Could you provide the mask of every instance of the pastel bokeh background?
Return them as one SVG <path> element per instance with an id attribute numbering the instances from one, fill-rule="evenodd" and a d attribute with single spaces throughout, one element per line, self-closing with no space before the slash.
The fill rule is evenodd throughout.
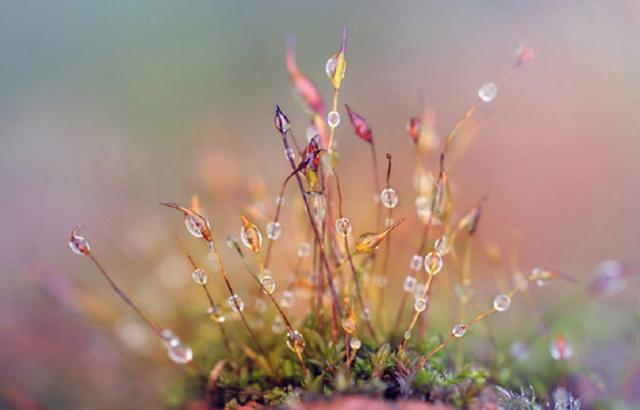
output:
<path id="1" fill-rule="evenodd" d="M 0 407 L 39 402 L 45 408 L 112 408 L 123 404 L 162 408 L 166 389 L 180 372 L 170 365 L 154 339 L 132 319 L 87 261 L 70 254 L 67 244 L 70 229 L 83 222 L 86 235 L 116 276 L 160 319 L 194 338 L 208 330 L 198 330 L 201 297 L 189 284 L 188 268 L 170 234 L 180 228 L 176 216 L 156 204 L 161 200 L 185 202 L 198 191 L 220 235 L 237 234 L 239 209 L 249 187 L 263 184 L 272 201 L 288 169 L 273 124 L 273 107 L 278 102 L 290 116 L 296 131 L 303 135 L 308 118 L 293 94 L 283 64 L 286 33 L 296 34 L 298 63 L 329 98 L 329 86 L 323 71 L 326 58 L 337 49 L 342 26 L 349 29 L 348 66 L 341 99 L 366 117 L 373 129 L 380 153 L 391 152 L 396 159 L 393 178 L 401 196 L 398 214 L 413 214 L 413 147 L 404 125 L 426 105 L 436 111 L 438 131 L 443 135 L 476 97 L 478 86 L 495 78 L 513 63 L 513 50 L 523 38 L 533 43 L 537 58 L 504 83 L 495 102 L 483 112 L 481 128 L 451 172 L 458 211 L 468 208 L 482 195 L 489 194 L 479 236 L 484 243 L 494 242 L 508 253 L 516 231 L 520 232 L 519 263 L 523 270 L 540 264 L 571 273 L 581 281 L 577 288 L 564 285 L 535 292 L 541 306 L 552 306 L 585 287 L 597 262 L 612 258 L 637 271 L 640 227 L 640 142 L 637 109 L 640 105 L 640 49 L 640 5 L 636 2 L 555 1 L 433 2 L 152 2 L 26 2 L 3 5 L 0 14 L 0 227 L 0 331 L 4 345 L 0 352 Z M 603 383 L 593 394 L 633 401 L 638 397 L 625 393 L 622 383 L 633 379 L 638 327 L 631 320 L 638 310 L 637 279 L 615 297 L 593 300 L 586 294 L 567 309 L 566 334 L 575 341 L 574 365 Z M 364 231 L 370 189 L 368 155 L 344 119 L 336 134 L 343 160 L 339 167 L 356 231 Z M 396 288 L 412 251 L 407 248 L 394 254 Z M 506 328 L 527 328 L 526 308 L 522 305 L 515 318 L 503 320 Z M 480 286 L 493 287 L 488 267 L 472 272 Z M 416 236 L 408 226 L 403 235 Z"/>

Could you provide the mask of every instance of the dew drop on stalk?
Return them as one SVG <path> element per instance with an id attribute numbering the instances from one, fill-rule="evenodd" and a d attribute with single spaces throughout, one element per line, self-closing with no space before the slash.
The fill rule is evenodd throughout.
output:
<path id="1" fill-rule="evenodd" d="M 336 111 L 332 111 L 328 113 L 327 118 L 327 122 L 330 128 L 336 128 L 340 123 L 341 118 L 339 113 Z"/>
<path id="2" fill-rule="evenodd" d="M 191 348 L 180 341 L 176 346 L 174 346 L 167 348 L 167 352 L 169 357 L 174 363 L 179 364 L 186 364 L 190 362 L 193 358 L 193 353 Z"/>
<path id="3" fill-rule="evenodd" d="M 406 330 L 403 335 L 403 337 L 405 340 L 409 340 L 411 337 L 411 331 L 407 330 Z"/>
<path id="4" fill-rule="evenodd" d="M 276 283 L 274 279 L 270 276 L 268 275 L 261 275 L 259 279 L 262 289 L 262 291 L 266 294 L 270 295 L 274 293 L 276 288 Z"/>
<path id="5" fill-rule="evenodd" d="M 88 241 L 83 237 L 77 234 L 79 228 L 75 228 L 72 232 L 71 237 L 69 242 L 69 246 L 72 252 L 78 255 L 88 255 L 90 252 L 90 246 Z"/>
<path id="6" fill-rule="evenodd" d="M 244 246 L 252 250 L 253 252 L 258 253 L 260 250 L 262 243 L 262 236 L 259 230 L 255 225 L 250 223 L 246 218 L 243 218 L 243 225 L 240 232 L 241 240 Z"/>
<path id="7" fill-rule="evenodd" d="M 497 86 L 494 82 L 490 82 L 481 86 L 478 92 L 478 96 L 481 101 L 488 103 L 494 100 L 497 94 L 498 90 Z"/>
<path id="8" fill-rule="evenodd" d="M 287 147 L 284 151 L 285 158 L 289 160 L 295 160 L 295 154 L 294 150 L 290 147 Z"/>
<path id="9" fill-rule="evenodd" d="M 410 264 L 410 268 L 412 271 L 416 271 L 416 272 L 421 270 L 423 261 L 422 256 L 418 255 L 419 254 L 414 254 L 411 259 Z"/>
<path id="10" fill-rule="evenodd" d="M 266 228 L 269 239 L 276 240 L 281 236 L 282 230 L 281 226 L 279 222 L 271 222 L 269 223 L 268 223 Z"/>
<path id="11" fill-rule="evenodd" d="M 297 252 L 298 257 L 302 258 L 308 256 L 309 253 L 311 248 L 310 244 L 306 242 L 302 242 L 299 246 Z"/>
<path id="12" fill-rule="evenodd" d="M 195 216 L 186 213 L 184 221 L 185 226 L 189 233 L 193 236 L 197 238 L 202 238 L 203 236 L 202 226 Z"/>
<path id="13" fill-rule="evenodd" d="M 353 350 L 357 350 L 361 348 L 362 344 L 361 340 L 357 338 L 354 337 L 354 338 L 350 340 L 350 346 Z"/>
<path id="14" fill-rule="evenodd" d="M 193 279 L 195 283 L 202 285 L 206 284 L 208 278 L 206 273 L 203 269 L 197 268 L 199 269 L 195 269 L 192 273 L 192 279 Z"/>
<path id="15" fill-rule="evenodd" d="M 397 206 L 399 199 L 396 191 L 392 188 L 387 188 L 382 191 L 380 195 L 380 199 L 383 205 L 387 208 L 394 208 Z"/>
<path id="16" fill-rule="evenodd" d="M 272 325 L 271 329 L 273 333 L 277 334 L 281 334 L 285 329 L 285 325 L 283 320 L 280 316 L 276 316 Z"/>
<path id="17" fill-rule="evenodd" d="M 440 237 L 435 241 L 434 248 L 435 251 L 442 255 L 444 255 L 448 254 L 451 250 L 451 244 L 449 240 L 446 235 L 443 235 Z"/>
<path id="18" fill-rule="evenodd" d="M 275 202 L 277 206 L 283 206 L 285 202 L 285 198 L 282 196 L 277 196 Z"/>
<path id="19" fill-rule="evenodd" d="M 332 55 L 327 61 L 325 65 L 325 72 L 329 79 L 330 79 L 336 74 L 337 64 L 337 59 L 336 55 Z"/>
<path id="20" fill-rule="evenodd" d="M 343 237 L 346 237 L 350 235 L 352 231 L 352 227 L 350 222 L 348 218 L 344 217 L 336 220 L 335 224 L 336 232 Z"/>
<path id="21" fill-rule="evenodd" d="M 425 292 L 426 286 L 425 284 L 419 283 L 417 284 L 416 285 L 414 291 L 414 299 L 421 298 Z"/>
<path id="22" fill-rule="evenodd" d="M 430 252 L 425 256 L 424 263 L 425 268 L 426 272 L 430 275 L 437 275 L 442 268 L 443 264 L 443 260 L 441 255 L 437 252 Z"/>
<path id="23" fill-rule="evenodd" d="M 293 292 L 289 290 L 286 290 L 282 292 L 280 303 L 283 308 L 289 308 L 293 305 L 295 301 L 295 297 Z"/>
<path id="24" fill-rule="evenodd" d="M 511 302 L 511 300 L 509 296 L 505 294 L 500 294 L 494 298 L 493 305 L 494 309 L 499 312 L 503 312 L 507 310 L 510 306 Z"/>
<path id="25" fill-rule="evenodd" d="M 415 288 L 417 283 L 417 279 L 413 276 L 409 275 L 405 278 L 403 285 L 403 290 L 406 292 L 413 292 Z"/>
<path id="26" fill-rule="evenodd" d="M 222 309 L 219 305 L 215 304 L 214 304 L 207 309 L 207 314 L 211 319 L 213 321 L 217 323 L 222 323 L 226 321 L 226 318 Z"/>
<path id="27" fill-rule="evenodd" d="M 457 324 L 459 325 L 455 325 L 452 330 L 452 335 L 459 338 L 463 336 L 464 336 L 467 330 L 467 326 L 463 324 Z"/>
<path id="28" fill-rule="evenodd" d="M 385 218 L 385 227 L 390 228 L 394 223 L 395 222 L 393 218 Z"/>
<path id="29" fill-rule="evenodd" d="M 422 312 L 426 309 L 427 303 L 426 299 L 421 297 L 420 297 L 416 299 L 414 303 L 414 308 L 416 311 L 417 312 Z"/>
<path id="30" fill-rule="evenodd" d="M 235 312 L 241 312 L 244 310 L 245 304 L 243 300 L 239 295 L 235 294 L 234 294 L 227 299 L 227 303 L 231 310 Z"/>
<path id="31" fill-rule="evenodd" d="M 297 353 L 301 353 L 304 349 L 306 344 L 304 338 L 301 333 L 296 330 L 291 329 L 287 333 L 287 339 L 286 343 L 288 348 L 293 351 Z"/>
<path id="32" fill-rule="evenodd" d="M 162 341 L 163 345 L 167 348 L 169 348 L 173 346 L 177 346 L 180 342 L 180 339 L 169 329 L 164 329 L 161 333 Z"/>

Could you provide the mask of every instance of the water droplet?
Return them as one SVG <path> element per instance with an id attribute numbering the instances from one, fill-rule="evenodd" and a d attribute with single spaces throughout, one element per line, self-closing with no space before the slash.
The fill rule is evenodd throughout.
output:
<path id="1" fill-rule="evenodd" d="M 202 269 L 197 268 L 199 269 L 195 269 L 192 273 L 192 279 L 193 279 L 195 283 L 202 285 L 206 284 L 208 278 L 206 272 Z"/>
<path id="2" fill-rule="evenodd" d="M 286 344 L 289 349 L 297 353 L 301 353 L 304 349 L 306 344 L 304 338 L 301 333 L 293 329 L 288 331 Z"/>
<path id="3" fill-rule="evenodd" d="M 219 305 L 215 304 L 208 308 L 207 313 L 211 319 L 213 321 L 217 323 L 222 323 L 226 321 L 226 318 L 222 309 Z"/>
<path id="4" fill-rule="evenodd" d="M 387 208 L 394 208 L 397 206 L 399 199 L 396 191 L 392 188 L 387 188 L 382 191 L 380 195 L 380 199 L 383 205 Z"/>
<path id="5" fill-rule="evenodd" d="M 410 264 L 410 268 L 412 271 L 416 271 L 416 272 L 421 270 L 423 261 L 422 256 L 418 255 L 419 254 L 414 254 L 411 259 Z"/>
<path id="6" fill-rule="evenodd" d="M 198 220 L 196 216 L 189 214 L 185 214 L 184 224 L 189 233 L 193 236 L 197 238 L 203 238 L 203 229 L 202 222 Z"/>
<path id="7" fill-rule="evenodd" d="M 451 244 L 449 240 L 446 235 L 442 235 L 441 237 L 437 239 L 434 245 L 434 250 L 439 253 L 439 254 L 444 255 L 448 254 L 451 250 Z"/>
<path id="8" fill-rule="evenodd" d="M 273 240 L 277 240 L 281 235 L 282 231 L 281 226 L 279 222 L 272 222 L 268 223 L 266 228 L 268 237 Z"/>
<path id="9" fill-rule="evenodd" d="M 286 290 L 282 292 L 280 303 L 280 305 L 284 308 L 289 308 L 294 304 L 295 300 L 295 296 L 293 292 L 289 290 Z"/>
<path id="10" fill-rule="evenodd" d="M 274 334 L 281 334 L 285 329 L 285 325 L 283 320 L 280 316 L 276 316 L 273 323 L 271 328 Z"/>
<path id="11" fill-rule="evenodd" d="M 503 312 L 507 310 L 510 306 L 511 302 L 511 300 L 509 296 L 505 294 L 501 294 L 497 296 L 496 296 L 493 302 L 493 306 L 495 310 L 499 312 Z"/>
<path id="12" fill-rule="evenodd" d="M 409 340 L 411 337 L 411 331 L 408 330 L 404 332 L 403 337 L 405 340 Z"/>
<path id="13" fill-rule="evenodd" d="M 256 253 L 260 250 L 262 243 L 262 236 L 258 228 L 254 225 L 250 223 L 245 219 L 242 226 L 240 234 L 243 245 L 251 250 Z"/>
<path id="14" fill-rule="evenodd" d="M 332 111 L 328 113 L 327 118 L 327 122 L 330 128 L 336 128 L 340 123 L 341 118 L 339 113 L 336 111 Z"/>
<path id="15" fill-rule="evenodd" d="M 327 61 L 325 65 L 325 72 L 329 79 L 333 78 L 336 72 L 337 66 L 337 55 L 332 55 Z"/>
<path id="16" fill-rule="evenodd" d="M 480 100 L 486 103 L 490 102 L 494 100 L 497 94 L 498 90 L 496 83 L 489 82 L 481 86 L 478 92 L 478 96 Z"/>
<path id="17" fill-rule="evenodd" d="M 72 232 L 69 244 L 71 251 L 78 255 L 88 255 L 90 252 L 90 245 L 88 241 L 83 237 L 77 234 L 79 228 L 75 228 Z"/>
<path id="18" fill-rule="evenodd" d="M 303 242 L 299 245 L 297 253 L 298 257 L 302 258 L 307 256 L 309 253 L 311 248 L 310 244 L 306 242 Z"/>
<path id="19" fill-rule="evenodd" d="M 437 275 L 442 268 L 443 264 L 443 260 L 441 255 L 437 252 L 430 252 L 425 256 L 424 263 L 425 269 L 429 275 Z"/>
<path id="20" fill-rule="evenodd" d="M 452 330 L 452 335 L 459 338 L 463 336 L 464 336 L 467 330 L 467 326 L 463 324 L 457 324 L 459 325 L 455 325 Z"/>
<path id="21" fill-rule="evenodd" d="M 409 275 L 405 278 L 403 285 L 403 290 L 406 292 L 413 292 L 415 288 L 417 283 L 417 279 L 413 276 Z"/>
<path id="22" fill-rule="evenodd" d="M 336 220 L 335 224 L 336 232 L 343 237 L 346 237 L 350 235 L 352 231 L 352 227 L 350 222 L 348 218 L 340 218 Z"/>
<path id="23" fill-rule="evenodd" d="M 285 203 L 285 198 L 282 196 L 277 196 L 275 202 L 277 206 L 283 206 Z"/>
<path id="24" fill-rule="evenodd" d="M 394 223 L 395 222 L 393 218 L 385 218 L 385 227 L 391 227 Z"/>
<path id="25" fill-rule="evenodd" d="M 274 293 L 276 288 L 276 283 L 274 279 L 270 276 L 268 275 L 263 275 L 259 278 L 262 289 L 264 293 L 269 295 Z"/>
<path id="26" fill-rule="evenodd" d="M 170 347 L 176 346 L 180 343 L 180 339 L 176 336 L 174 334 L 170 329 L 164 329 L 161 333 L 162 341 L 163 345 L 167 348 L 172 348 Z"/>
<path id="27" fill-rule="evenodd" d="M 235 312 L 241 312 L 243 311 L 245 306 L 244 302 L 240 296 L 236 294 L 234 294 L 227 299 L 227 303 L 231 309 Z"/>
<path id="28" fill-rule="evenodd" d="M 426 309 L 427 303 L 426 299 L 419 297 L 421 298 L 417 298 L 414 303 L 414 309 L 418 312 L 422 312 Z"/>
<path id="29" fill-rule="evenodd" d="M 190 362 L 193 358 L 193 353 L 191 348 L 180 341 L 176 346 L 168 347 L 167 352 L 169 357 L 174 363 L 179 364 L 186 364 Z"/>
<path id="30" fill-rule="evenodd" d="M 353 338 L 350 342 L 350 346 L 353 350 L 357 350 L 361 348 L 362 344 L 361 340 L 357 338 Z"/>
<path id="31" fill-rule="evenodd" d="M 295 154 L 294 150 L 290 147 L 287 147 L 284 151 L 285 158 L 292 161 L 295 161 Z"/>
<path id="32" fill-rule="evenodd" d="M 425 290 L 426 288 L 425 284 L 419 283 L 415 286 L 414 293 L 414 298 L 416 298 L 416 299 L 421 297 L 425 294 Z"/>

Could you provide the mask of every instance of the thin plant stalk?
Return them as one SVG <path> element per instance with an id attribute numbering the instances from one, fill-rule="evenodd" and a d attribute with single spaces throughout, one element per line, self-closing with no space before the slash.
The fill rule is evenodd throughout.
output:
<path id="1" fill-rule="evenodd" d="M 275 372 L 263 348 L 259 342 L 256 335 L 250 326 L 236 299 L 234 298 L 235 306 L 246 329 L 261 355 L 263 356 L 268 367 L 271 373 Z M 236 294 L 230 282 L 220 258 L 212 238 L 209 244 L 209 250 L 213 255 L 218 269 L 225 283 L 229 293 L 232 297 Z"/>
<path id="2" fill-rule="evenodd" d="M 354 264 L 349 244 L 348 237 L 344 235 L 344 245 L 350 268 L 351 269 L 356 291 L 356 295 L 359 303 L 362 310 L 366 325 L 373 339 L 377 339 L 375 330 L 371 322 L 371 316 L 365 303 L 363 298 L 362 291 L 358 277 L 356 268 Z M 339 204 L 339 217 L 343 219 L 343 207 L 342 194 L 338 177 L 336 173 L 335 177 Z"/>
<path id="3" fill-rule="evenodd" d="M 331 296 L 333 299 L 333 303 L 339 315 L 343 316 L 343 309 L 338 298 L 333 282 L 333 275 L 327 260 L 321 235 L 315 223 L 304 187 L 302 180 L 298 172 L 296 172 L 295 177 L 299 187 L 303 200 L 308 219 L 313 229 L 319 249 L 320 261 L 327 272 L 329 288 Z M 290 149 L 286 131 L 281 134 L 283 144 L 286 150 Z M 288 158 L 293 171 L 297 168 L 292 158 Z M 334 326 L 337 322 L 334 316 Z"/>
<path id="4" fill-rule="evenodd" d="M 384 255 L 381 275 L 382 273 L 383 278 L 387 278 L 387 273 L 390 254 L 391 242 L 391 232 L 387 239 L 387 244 Z M 381 286 L 379 291 L 378 310 L 378 316 L 380 319 L 382 324 L 384 324 L 383 310 L 384 302 L 384 292 L 385 286 Z M 390 153 L 386 154 L 387 161 L 386 184 L 386 188 L 389 189 L 390 187 L 390 180 L 392 164 L 392 158 Z M 389 220 L 392 220 L 393 214 L 393 208 L 388 208 L 388 215 Z"/>
<path id="5" fill-rule="evenodd" d="M 415 369 L 420 369 L 428 362 L 431 357 L 444 348 L 456 337 L 452 333 L 432 350 L 425 355 L 421 357 L 415 365 Z M 482 320 L 499 311 L 494 307 L 489 309 L 478 314 L 472 319 L 466 323 L 462 325 L 466 327 L 465 332 L 469 330 L 473 326 Z M 516 286 L 510 290 L 507 294 L 510 299 L 517 293 L 522 291 L 521 290 Z M 527 280 L 532 281 L 532 279 L 530 278 Z"/>
<path id="6" fill-rule="evenodd" d="M 176 241 L 183 251 L 191 265 L 194 270 L 200 269 L 199 268 L 188 251 L 185 245 L 180 239 L 177 235 L 174 235 Z M 232 353 L 230 341 L 228 335 L 224 326 L 221 322 L 216 322 L 218 325 L 226 348 L 229 353 Z M 215 303 L 206 283 L 201 284 L 201 285 L 207 298 L 209 305 L 212 309 L 216 307 Z"/>

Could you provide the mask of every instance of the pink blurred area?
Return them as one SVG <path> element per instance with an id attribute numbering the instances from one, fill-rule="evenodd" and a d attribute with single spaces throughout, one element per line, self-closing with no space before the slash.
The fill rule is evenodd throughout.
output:
<path id="1" fill-rule="evenodd" d="M 539 264 L 570 273 L 584 284 L 596 262 L 614 258 L 637 272 L 640 225 L 640 142 L 637 109 L 640 105 L 640 49 L 640 5 L 636 2 L 523 2 L 343 2 L 311 3 L 281 1 L 191 5 L 142 3 L 132 4 L 15 4 L 6 6 L 0 17 L 0 90 L 4 90 L 0 99 L 0 332 L 9 347 L 0 349 L 0 395 L 41 402 L 44 396 L 80 407 L 99 399 L 99 407 L 110 408 L 137 398 L 147 407 L 160 406 L 162 388 L 173 373 L 155 340 L 131 347 L 119 336 L 117 323 L 129 314 L 87 261 L 68 252 L 69 231 L 80 222 L 98 255 L 107 262 L 116 277 L 160 320 L 194 336 L 202 306 L 189 285 L 188 266 L 171 237 L 180 227 L 178 216 L 157 205 L 162 199 L 185 203 L 197 191 L 221 238 L 239 233 L 239 215 L 251 192 L 272 203 L 288 170 L 272 118 L 276 102 L 287 112 L 298 135 L 303 136 L 309 119 L 292 92 L 284 67 L 284 35 L 296 34 L 298 63 L 329 99 L 330 89 L 323 71 L 326 58 L 338 49 L 341 27 L 349 27 L 348 65 L 341 98 L 369 121 L 381 155 L 387 151 L 394 155 L 393 182 L 401 197 L 397 215 L 413 216 L 413 145 L 404 128 L 409 118 L 429 107 L 435 111 L 437 133 L 444 135 L 476 97 L 479 86 L 498 77 L 513 64 L 515 47 L 524 39 L 533 45 L 537 57 L 502 84 L 495 102 L 481 109 L 478 132 L 471 139 L 458 141 L 468 149 L 452 161 L 451 176 L 457 215 L 488 194 L 479 234 L 481 243 L 496 243 L 506 256 L 512 247 L 516 231 L 521 238 L 517 260 L 524 271 Z M 345 210 L 352 217 L 356 234 L 368 230 L 371 190 L 369 153 L 353 133 L 341 107 L 342 123 L 337 129 L 341 182 L 347 188 Z M 404 226 L 405 245 L 392 255 L 398 284 L 417 234 L 413 227 Z M 570 291 L 565 288 L 535 294 L 543 307 Z M 491 274 L 482 261 L 474 279 L 488 288 Z M 231 252 L 223 251 L 230 266 L 239 268 Z M 152 376 L 130 383 L 133 374 Z M 120 391 L 125 390 L 114 399 L 107 391 Z"/>

